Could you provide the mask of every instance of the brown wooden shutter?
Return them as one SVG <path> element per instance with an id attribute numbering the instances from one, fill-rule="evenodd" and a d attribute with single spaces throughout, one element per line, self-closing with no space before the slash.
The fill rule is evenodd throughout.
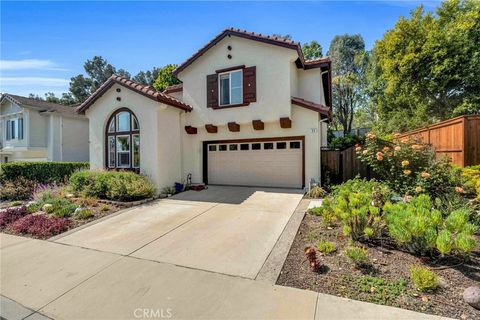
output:
<path id="1" fill-rule="evenodd" d="M 243 72 L 243 97 L 244 103 L 256 102 L 256 68 L 254 65 L 253 67 L 249 67 L 244 69 Z"/>
<path id="2" fill-rule="evenodd" d="M 216 74 L 210 74 L 212 75 L 207 75 L 207 107 L 212 108 L 218 107 L 218 75 Z"/>

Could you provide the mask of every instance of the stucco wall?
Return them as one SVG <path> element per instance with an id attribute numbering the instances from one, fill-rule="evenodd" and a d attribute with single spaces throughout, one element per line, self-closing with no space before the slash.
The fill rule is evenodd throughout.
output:
<path id="1" fill-rule="evenodd" d="M 321 71 L 319 67 L 314 69 L 304 70 L 298 70 L 298 97 L 306 100 L 325 105 L 325 101 L 323 91 L 323 87 L 321 79 Z"/>
<path id="2" fill-rule="evenodd" d="M 136 116 L 140 125 L 140 171 L 151 179 L 159 191 L 166 186 L 170 186 L 181 179 L 181 151 L 179 110 L 159 103 L 119 85 L 114 85 L 89 108 L 86 112 L 89 122 L 90 165 L 92 170 L 99 170 L 104 168 L 105 160 L 105 128 L 110 115 L 116 110 L 123 107 L 129 108 Z M 117 87 L 121 89 L 120 93 L 116 92 Z M 121 101 L 117 101 L 117 97 L 121 97 Z"/>
<path id="3" fill-rule="evenodd" d="M 88 119 L 84 118 L 74 118 L 63 116 L 62 119 L 62 154 L 61 161 L 68 161 L 78 162 L 83 161 L 89 161 L 89 147 L 88 140 L 89 132 Z"/>
<path id="4" fill-rule="evenodd" d="M 270 122 L 265 122 L 264 130 L 254 130 L 251 123 L 241 125 L 240 132 L 230 132 L 227 126 L 218 126 L 218 133 L 207 133 L 204 127 L 199 127 L 197 135 L 189 135 L 183 132 L 184 174 L 184 178 L 188 173 L 192 173 L 192 181 L 195 183 L 203 182 L 203 162 L 202 155 L 203 141 L 239 139 L 262 138 L 297 136 L 305 136 L 305 183 L 307 187 L 311 177 L 318 181 L 320 177 L 320 143 L 321 131 L 319 127 L 319 116 L 316 112 L 296 106 L 292 106 L 292 128 L 286 129 L 281 128 L 278 120 Z M 182 120 L 185 121 L 185 115 Z"/>
<path id="5" fill-rule="evenodd" d="M 183 82 L 183 101 L 193 106 L 194 110 L 189 116 L 188 123 L 193 126 L 202 126 L 208 123 L 216 125 L 224 125 L 231 121 L 246 123 L 254 119 L 260 119 L 265 122 L 276 121 L 281 117 L 288 117 L 291 113 L 290 103 L 291 95 L 291 66 L 297 58 L 297 54 L 295 50 L 280 47 L 240 38 L 234 36 L 225 38 L 209 50 L 178 75 Z M 206 75 L 214 74 L 216 70 L 240 65 L 256 66 L 256 79 L 257 101 L 245 107 L 229 108 L 218 110 L 213 110 L 206 107 Z M 232 48 L 231 52 L 226 48 L 230 45 Z M 232 59 L 227 58 L 228 53 L 232 55 Z"/>

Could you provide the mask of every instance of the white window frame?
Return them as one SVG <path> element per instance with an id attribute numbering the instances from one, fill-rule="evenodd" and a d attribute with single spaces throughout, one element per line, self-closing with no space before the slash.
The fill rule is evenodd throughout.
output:
<path id="1" fill-rule="evenodd" d="M 221 107 L 233 105 L 242 104 L 243 102 L 243 69 L 235 69 L 237 70 L 226 71 L 228 72 L 223 72 L 218 74 L 218 100 L 219 104 L 217 104 Z M 234 73 L 238 73 L 236 72 L 240 72 L 241 86 L 240 85 L 241 98 L 241 102 L 232 104 L 231 100 L 232 98 L 232 87 L 231 74 Z M 226 74 L 230 75 L 229 76 L 229 103 L 227 104 L 221 104 L 221 88 L 222 90 L 221 85 L 220 77 Z"/>
<path id="2" fill-rule="evenodd" d="M 140 168 L 140 143 L 141 145 L 140 139 L 140 135 L 139 133 L 135 133 L 131 135 L 131 160 L 130 158 L 132 168 Z M 139 140 L 139 148 L 138 152 L 139 156 L 139 162 L 138 166 L 135 166 L 135 152 L 134 137 L 136 137 L 137 136 Z"/>
<path id="3" fill-rule="evenodd" d="M 115 138 L 115 143 L 116 149 L 115 147 L 116 159 L 116 168 L 130 168 L 132 163 L 131 150 L 132 147 L 131 142 L 131 136 L 129 135 L 116 135 Z M 127 137 L 129 142 L 129 150 L 127 151 L 119 151 L 117 147 L 117 139 L 123 137 Z M 124 154 L 128 154 L 129 160 L 129 161 L 128 165 L 120 165 L 119 156 L 120 153 Z"/>
<path id="4" fill-rule="evenodd" d="M 24 122 L 25 122 L 23 117 L 16 117 L 18 118 L 13 118 L 5 120 L 5 137 L 7 141 L 13 140 L 17 140 L 17 141 L 25 139 L 24 138 Z M 20 127 L 20 119 L 22 119 L 22 124 Z"/>

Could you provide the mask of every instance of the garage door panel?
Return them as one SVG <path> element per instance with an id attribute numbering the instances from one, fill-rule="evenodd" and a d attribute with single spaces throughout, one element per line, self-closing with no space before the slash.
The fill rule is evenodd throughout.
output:
<path id="1" fill-rule="evenodd" d="M 241 150 L 239 143 L 237 147 L 229 147 L 236 143 L 220 144 L 216 144 L 216 147 L 208 150 L 208 179 L 210 184 L 238 185 L 251 186 L 280 187 L 301 188 L 303 183 L 303 172 L 302 168 L 303 164 L 302 143 L 300 148 L 290 148 L 289 141 L 270 141 L 267 147 L 271 147 L 273 142 L 273 149 L 264 150 L 264 143 L 261 143 L 261 150 L 252 150 L 252 143 L 259 143 L 257 142 L 242 142 L 242 144 L 249 144 L 248 150 Z M 226 145 L 226 147 L 220 148 L 220 145 Z M 275 149 L 278 145 L 281 149 Z M 226 149 L 226 151 L 218 151 L 222 149 Z M 237 151 L 229 151 L 233 149 Z"/>

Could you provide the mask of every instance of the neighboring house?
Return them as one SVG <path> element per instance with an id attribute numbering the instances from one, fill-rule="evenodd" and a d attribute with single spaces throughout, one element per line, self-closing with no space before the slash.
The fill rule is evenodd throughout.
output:
<path id="1" fill-rule="evenodd" d="M 75 112 L 75 108 L 30 98 L 9 94 L 2 94 L 0 101 L 0 163 L 15 161 L 89 161 L 88 131 L 88 118 Z"/>
<path id="2" fill-rule="evenodd" d="M 187 179 L 189 173 L 193 183 L 254 186 L 304 188 L 311 180 L 320 181 L 320 148 L 327 143 L 327 123 L 331 118 L 331 62 L 327 57 L 312 61 L 305 61 L 300 45 L 291 41 L 228 28 L 212 40 L 176 69 L 173 73 L 183 82 L 160 92 L 116 75 L 108 80 L 76 110 L 90 119 L 90 162 L 93 169 L 111 168 L 137 170 L 149 176 L 159 189 Z"/>

